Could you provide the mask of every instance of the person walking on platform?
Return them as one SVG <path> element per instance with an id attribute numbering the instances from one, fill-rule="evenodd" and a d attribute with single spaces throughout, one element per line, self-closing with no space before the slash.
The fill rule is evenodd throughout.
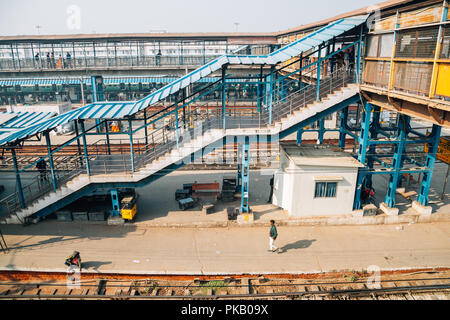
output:
<path id="1" fill-rule="evenodd" d="M 43 182 L 45 180 L 47 180 L 47 173 L 46 164 L 45 160 L 41 159 L 36 165 L 36 167 L 38 170 L 40 174 L 40 181 Z"/>
<path id="2" fill-rule="evenodd" d="M 47 65 L 46 65 L 49 70 L 51 67 L 51 62 L 50 53 L 47 53 L 46 57 L 46 61 Z"/>
<path id="3" fill-rule="evenodd" d="M 81 272 L 81 259 L 80 254 L 78 251 L 74 251 L 73 254 L 66 259 L 64 264 L 69 267 L 73 266 L 77 266 Z"/>
<path id="4" fill-rule="evenodd" d="M 71 68 L 71 56 L 69 52 L 67 52 L 66 57 L 66 66 L 67 68 Z"/>
<path id="5" fill-rule="evenodd" d="M 268 251 L 274 252 L 278 250 L 278 248 L 275 244 L 274 242 L 276 239 L 278 235 L 276 225 L 275 227 L 275 222 L 274 220 L 270 220 L 270 225 L 269 242 L 270 250 Z"/>

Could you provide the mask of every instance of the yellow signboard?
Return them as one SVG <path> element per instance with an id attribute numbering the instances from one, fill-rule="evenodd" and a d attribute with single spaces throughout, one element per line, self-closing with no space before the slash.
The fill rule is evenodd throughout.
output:
<path id="1" fill-rule="evenodd" d="M 436 158 L 448 164 L 450 164 L 450 140 L 449 140 L 445 138 L 441 137 L 439 143 Z M 428 144 L 425 144 L 424 152 L 428 152 Z"/>
<path id="2" fill-rule="evenodd" d="M 439 145 L 438 144 L 437 158 L 444 162 L 448 164 L 450 164 L 450 140 L 448 140 L 444 138 L 440 138 Z"/>
<path id="3" fill-rule="evenodd" d="M 450 97 L 450 64 L 440 64 L 439 66 L 437 80 L 436 89 L 436 93 L 437 95 Z"/>

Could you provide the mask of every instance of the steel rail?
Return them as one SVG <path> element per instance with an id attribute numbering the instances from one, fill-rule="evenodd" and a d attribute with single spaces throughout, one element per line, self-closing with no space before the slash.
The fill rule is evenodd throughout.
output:
<path id="1" fill-rule="evenodd" d="M 79 294 L 75 295 L 65 294 L 52 295 L 48 294 L 44 295 L 35 294 L 31 295 L 0 295 L 0 299 L 78 299 L 111 299 L 115 300 L 132 299 L 146 300 L 177 299 L 189 299 L 193 300 L 208 299 L 214 300 L 225 299 L 246 298 L 255 299 L 260 298 L 283 297 L 291 297 L 309 295 L 330 295 L 334 296 L 339 294 L 342 295 L 370 294 L 377 293 L 396 293 L 396 294 L 404 292 L 419 291 L 431 291 L 448 290 L 450 289 L 450 285 L 422 285 L 418 286 L 409 286 L 399 287 L 377 288 L 351 289 L 319 291 L 306 291 L 290 292 L 270 293 L 248 294 L 214 295 L 197 295 L 193 296 L 189 295 L 164 296 L 140 295 L 103 295 L 99 294 L 91 295 L 83 295 Z"/>

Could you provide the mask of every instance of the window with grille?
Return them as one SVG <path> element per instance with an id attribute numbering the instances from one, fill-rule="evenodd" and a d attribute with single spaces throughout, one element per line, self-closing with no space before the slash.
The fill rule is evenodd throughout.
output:
<path id="1" fill-rule="evenodd" d="M 381 57 L 386 58 L 391 57 L 394 39 L 394 33 L 387 33 L 389 34 L 374 35 L 369 37 L 367 53 L 367 57 Z"/>
<path id="2" fill-rule="evenodd" d="M 413 30 L 409 30 L 401 31 L 398 36 L 397 42 L 396 53 L 396 58 L 434 58 L 435 51 L 438 33 L 438 29 L 436 26 L 431 28 L 425 28 Z"/>
<path id="3" fill-rule="evenodd" d="M 450 58 L 450 27 L 446 27 L 448 28 L 444 28 L 443 33 L 443 40 L 441 48 L 441 58 L 448 59 Z"/>
<path id="4" fill-rule="evenodd" d="M 316 182 L 315 189 L 315 198 L 329 198 L 336 197 L 337 182 Z"/>

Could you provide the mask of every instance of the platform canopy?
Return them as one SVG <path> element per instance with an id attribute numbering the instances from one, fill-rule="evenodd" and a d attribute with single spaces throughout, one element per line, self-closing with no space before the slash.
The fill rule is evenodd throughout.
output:
<path id="1" fill-rule="evenodd" d="M 76 119 L 121 119 L 133 115 L 149 106 L 161 101 L 182 89 L 210 75 L 228 65 L 277 65 L 278 63 L 286 61 L 316 47 L 321 44 L 332 39 L 361 25 L 366 22 L 368 15 L 362 15 L 338 20 L 291 43 L 275 51 L 268 55 L 235 55 L 229 54 L 221 56 L 213 60 L 180 78 L 172 82 L 137 101 L 125 102 L 99 102 L 90 104 L 68 112 L 48 120 L 44 120 L 36 122 L 26 129 L 17 130 L 3 137 L 0 136 L 0 145 L 4 145 L 10 143 L 23 139 L 43 131 L 50 130 L 60 125 Z"/>

